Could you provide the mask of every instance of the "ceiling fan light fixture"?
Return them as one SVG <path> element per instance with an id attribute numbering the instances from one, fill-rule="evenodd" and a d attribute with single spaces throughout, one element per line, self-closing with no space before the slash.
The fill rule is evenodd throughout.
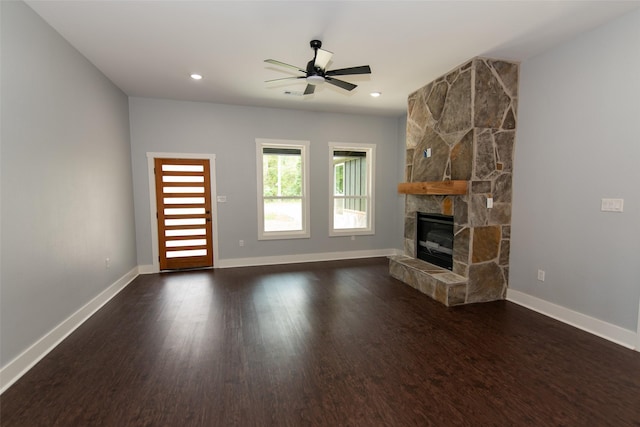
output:
<path id="1" fill-rule="evenodd" d="M 316 52 L 315 61 L 315 66 L 323 70 L 325 70 L 333 54 L 331 52 L 320 49 L 319 48 Z"/>
<path id="2" fill-rule="evenodd" d="M 323 76 L 319 75 L 310 75 L 306 77 L 306 81 L 310 84 L 314 85 L 318 85 L 323 83 L 325 82 L 325 78 Z"/>

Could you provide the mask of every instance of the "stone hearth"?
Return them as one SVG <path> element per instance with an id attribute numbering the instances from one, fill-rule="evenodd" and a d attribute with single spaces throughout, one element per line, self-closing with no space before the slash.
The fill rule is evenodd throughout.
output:
<path id="1" fill-rule="evenodd" d="M 518 82 L 519 64 L 477 57 L 439 78 L 410 95 L 408 101 L 406 156 L 406 182 L 462 180 L 468 182 L 467 195 L 427 195 L 407 194 L 405 204 L 405 256 L 391 257 L 390 266 L 391 275 L 447 305 L 454 305 L 503 299 L 508 285 L 513 157 L 517 116 Z M 454 215 L 453 273 L 415 258 L 416 211 Z M 493 208 L 487 208 L 488 198 L 493 199 Z M 424 156 L 426 149 L 430 149 L 431 157 Z"/>

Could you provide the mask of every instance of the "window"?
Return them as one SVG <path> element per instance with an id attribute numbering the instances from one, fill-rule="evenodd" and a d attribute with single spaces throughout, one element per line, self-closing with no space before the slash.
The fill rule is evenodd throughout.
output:
<path id="1" fill-rule="evenodd" d="M 352 235 L 359 234 L 374 234 L 374 202 L 373 198 L 374 188 L 375 144 L 349 144 L 329 143 L 330 169 L 331 182 L 330 209 L 330 236 Z"/>
<path id="2" fill-rule="evenodd" d="M 288 141 L 256 139 L 257 151 L 258 207 L 258 240 L 297 238 L 306 238 L 310 237 L 309 228 L 309 210 L 307 166 L 309 141 Z"/>

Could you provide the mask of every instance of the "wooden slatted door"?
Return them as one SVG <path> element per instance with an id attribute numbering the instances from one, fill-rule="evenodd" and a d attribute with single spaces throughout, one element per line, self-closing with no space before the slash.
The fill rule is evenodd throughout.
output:
<path id="1" fill-rule="evenodd" d="M 210 166 L 208 159 L 179 159 L 155 158 L 155 176 L 160 270 L 209 267 L 213 266 L 213 255 L 211 209 Z"/>

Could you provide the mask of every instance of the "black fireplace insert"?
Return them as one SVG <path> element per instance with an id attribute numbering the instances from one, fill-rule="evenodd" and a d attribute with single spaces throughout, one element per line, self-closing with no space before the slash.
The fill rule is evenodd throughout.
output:
<path id="1" fill-rule="evenodd" d="M 416 248 L 416 257 L 425 261 L 447 269 L 452 270 L 453 262 L 453 216 L 438 214 L 418 212 L 417 217 Z"/>

